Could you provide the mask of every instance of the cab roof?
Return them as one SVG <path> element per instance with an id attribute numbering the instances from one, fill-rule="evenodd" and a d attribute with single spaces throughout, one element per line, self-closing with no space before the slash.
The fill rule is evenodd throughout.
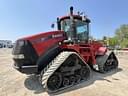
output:
<path id="1" fill-rule="evenodd" d="M 60 22 L 65 19 L 70 19 L 70 16 L 68 14 L 67 16 L 63 16 L 59 18 Z M 82 20 L 82 16 L 78 15 L 71 15 L 75 18 L 74 19 Z M 91 22 L 89 18 L 85 17 L 86 18 L 86 22 L 89 23 Z"/>

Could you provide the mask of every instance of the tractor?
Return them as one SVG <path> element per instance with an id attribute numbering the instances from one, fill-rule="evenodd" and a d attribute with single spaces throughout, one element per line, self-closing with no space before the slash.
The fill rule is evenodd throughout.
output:
<path id="1" fill-rule="evenodd" d="M 104 45 L 99 42 L 95 41 L 91 41 L 89 38 L 89 32 L 90 20 L 87 16 L 79 14 L 74 14 L 73 11 L 73 7 L 70 7 L 70 11 L 69 15 L 57 18 L 57 31 L 44 32 L 34 35 L 26 37 L 21 38 L 17 40 L 13 49 L 13 53 L 14 67 L 16 69 L 20 72 L 29 75 L 35 74 L 35 75 L 39 76 L 39 80 L 45 89 L 49 92 L 56 92 L 75 85 L 86 81 L 90 79 L 92 73 L 92 69 L 98 72 L 105 73 L 118 68 L 118 62 L 117 58 L 114 53 L 114 52 L 109 51 Z"/>

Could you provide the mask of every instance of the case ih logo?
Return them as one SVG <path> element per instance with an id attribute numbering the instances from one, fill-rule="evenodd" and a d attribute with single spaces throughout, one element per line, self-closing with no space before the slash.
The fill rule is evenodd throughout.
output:
<path id="1" fill-rule="evenodd" d="M 52 39 L 53 38 L 63 37 L 63 34 L 54 34 L 56 35 L 52 35 Z"/>

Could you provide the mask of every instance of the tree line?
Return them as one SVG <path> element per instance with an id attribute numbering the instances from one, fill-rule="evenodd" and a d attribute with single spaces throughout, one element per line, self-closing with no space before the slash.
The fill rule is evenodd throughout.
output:
<path id="1" fill-rule="evenodd" d="M 103 40 L 106 45 L 116 48 L 114 47 L 122 48 L 126 48 L 127 47 L 128 49 L 128 24 L 124 24 L 122 25 L 118 28 L 116 29 L 115 34 L 113 37 L 108 37 L 104 36 L 103 39 Z"/>

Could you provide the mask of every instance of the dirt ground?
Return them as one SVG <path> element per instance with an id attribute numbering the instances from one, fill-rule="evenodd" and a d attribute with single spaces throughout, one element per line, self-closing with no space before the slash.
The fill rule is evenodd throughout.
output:
<path id="1" fill-rule="evenodd" d="M 128 54 L 117 55 L 119 59 L 119 67 L 118 69 L 106 74 L 101 74 L 93 71 L 93 77 L 87 82 L 82 83 L 71 88 L 69 88 L 65 90 L 55 94 L 49 94 L 46 92 L 44 90 L 37 80 L 37 77 L 33 76 L 27 76 L 24 74 L 22 74 L 14 69 L 12 66 L 13 66 L 13 62 L 11 53 L 11 49 L 0 49 L 0 96 L 52 96 L 56 95 L 61 96 L 128 96 Z"/>

